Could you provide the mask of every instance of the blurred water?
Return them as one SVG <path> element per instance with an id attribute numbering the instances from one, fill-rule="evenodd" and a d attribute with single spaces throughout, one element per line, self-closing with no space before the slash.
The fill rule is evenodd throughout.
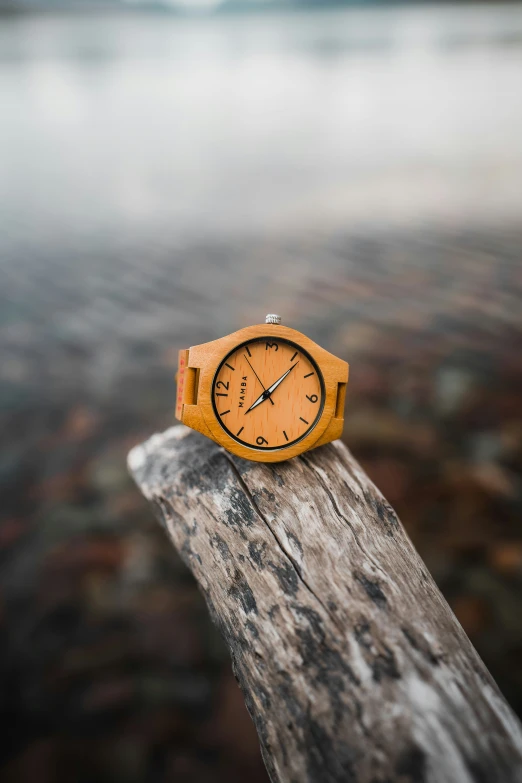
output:
<path id="1" fill-rule="evenodd" d="M 78 231 L 83 244 L 94 231 L 117 233 L 130 225 L 191 235 L 298 230 L 303 226 L 333 229 L 349 221 L 373 225 L 426 220 L 449 222 L 518 219 L 521 207 L 522 139 L 522 7 L 444 7 L 356 10 L 188 19 L 150 15 L 3 18 L 0 30 L 0 92 L 2 100 L 0 183 L 0 212 L 10 240 L 46 237 L 49 233 Z"/>
<path id="2" fill-rule="evenodd" d="M 313 286 L 319 258 L 321 282 L 334 286 L 347 261 L 324 246 L 340 233 L 376 236 L 393 230 L 468 230 L 519 225 L 522 206 L 522 6 L 478 6 L 333 11 L 183 19 L 171 16 L 134 14 L 3 17 L 0 28 L 0 220 L 1 308 L 4 320 L 30 323 L 40 356 L 48 354 L 55 339 L 78 341 L 96 356 L 81 368 L 97 386 L 110 385 L 124 338 L 153 337 L 168 328 L 174 345 L 205 339 L 262 316 L 269 300 L 295 320 L 303 317 L 303 292 Z M 325 329 L 331 331 L 328 315 L 320 313 Z M 50 383 L 71 382 L 60 373 Z"/>

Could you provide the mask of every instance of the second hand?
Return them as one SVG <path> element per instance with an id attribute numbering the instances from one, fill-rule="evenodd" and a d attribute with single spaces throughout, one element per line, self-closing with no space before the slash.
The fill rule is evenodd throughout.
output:
<path id="1" fill-rule="evenodd" d="M 259 377 L 245 354 L 244 357 L 249 365 L 264 391 L 266 393 L 267 391 L 260 378 Z M 274 405 L 274 403 L 272 399 L 271 400 L 271 396 L 268 392 L 268 398 L 272 405 Z"/>

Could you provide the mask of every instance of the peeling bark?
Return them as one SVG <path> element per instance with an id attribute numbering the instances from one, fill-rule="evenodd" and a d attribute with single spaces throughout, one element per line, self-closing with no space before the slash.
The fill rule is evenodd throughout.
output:
<path id="1" fill-rule="evenodd" d="M 234 458 L 211 441 L 183 427 L 175 427 L 134 449 L 129 456 L 129 466 L 142 492 L 152 502 L 179 553 L 193 573 L 205 595 L 213 619 L 220 628 L 229 647 L 234 669 L 260 739 L 263 755 L 271 780 L 278 783 L 510 783 L 522 780 L 522 729 L 436 586 L 394 512 L 340 441 L 283 463 L 265 465 Z"/>

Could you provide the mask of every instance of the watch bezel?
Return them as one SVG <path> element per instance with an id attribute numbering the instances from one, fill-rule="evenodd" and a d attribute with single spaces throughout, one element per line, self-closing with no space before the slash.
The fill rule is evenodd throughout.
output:
<path id="1" fill-rule="evenodd" d="M 264 334 L 257 337 L 249 339 L 239 344 L 230 350 L 223 358 L 217 367 L 213 377 L 211 389 L 211 398 L 215 416 L 220 426 L 228 436 L 244 447 L 255 451 L 274 452 L 281 452 L 293 447 L 310 434 L 320 420 L 325 402 L 326 396 L 324 380 L 321 369 L 315 360 L 302 345 L 294 341 L 290 341 L 284 337 L 279 336 L 278 340 L 292 346 L 297 349 L 306 356 L 314 368 L 320 383 L 321 391 L 321 402 L 319 410 L 313 422 L 308 428 L 305 433 L 298 438 L 288 443 L 277 446 L 254 446 L 246 441 L 243 441 L 232 433 L 225 425 L 220 417 L 217 409 L 214 391 L 216 380 L 224 364 L 228 358 L 242 347 L 256 342 L 260 342 L 268 338 L 273 338 L 273 334 Z"/>

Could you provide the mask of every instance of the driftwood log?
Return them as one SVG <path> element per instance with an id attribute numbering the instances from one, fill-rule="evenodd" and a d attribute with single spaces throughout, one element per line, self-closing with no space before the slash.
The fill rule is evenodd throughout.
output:
<path id="1" fill-rule="evenodd" d="M 394 512 L 341 442 L 335 442 L 284 463 L 266 465 L 234 458 L 205 437 L 183 427 L 175 427 L 132 450 L 128 464 L 142 493 L 153 503 L 174 544 L 202 588 L 211 613 L 230 649 L 234 670 L 255 725 L 270 778 L 279 783 L 511 783 L 522 780 L 522 729 L 434 582 Z"/>

